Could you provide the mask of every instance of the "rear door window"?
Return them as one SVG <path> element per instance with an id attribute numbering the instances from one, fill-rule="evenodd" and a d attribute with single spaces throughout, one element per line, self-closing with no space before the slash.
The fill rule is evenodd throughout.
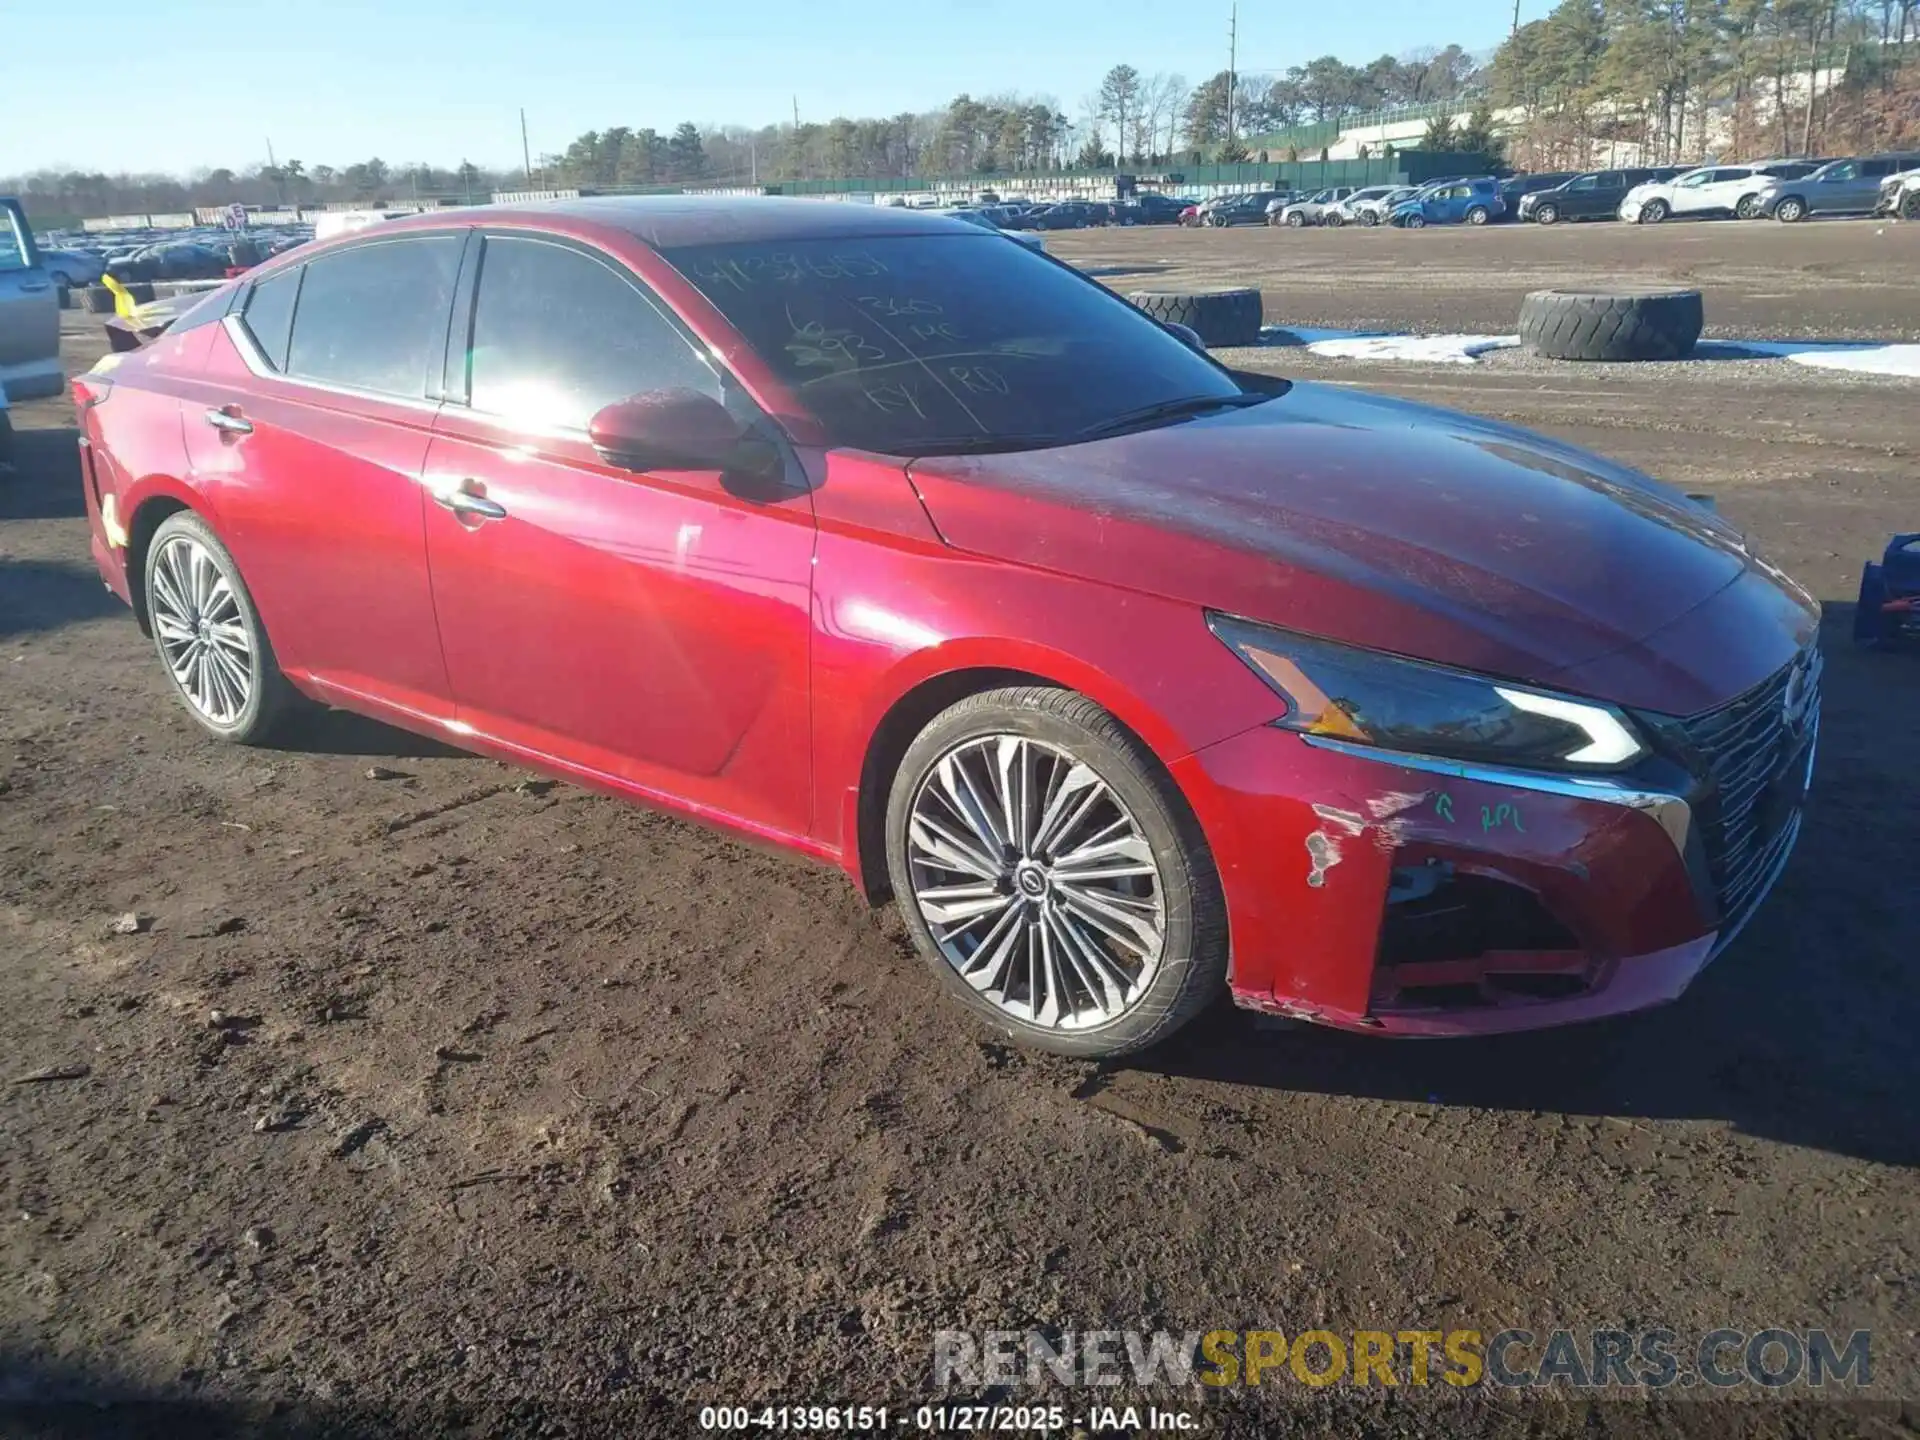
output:
<path id="1" fill-rule="evenodd" d="M 488 237 L 480 271 L 469 362 L 470 407 L 534 429 L 584 431 L 595 412 L 612 402 L 650 392 L 684 387 L 723 400 L 719 375 L 635 282 L 606 262 L 568 246 L 532 237 Z"/>
<path id="2" fill-rule="evenodd" d="M 363 244 L 306 262 L 285 369 L 294 377 L 402 398 L 425 397 L 430 365 L 437 368 L 444 356 L 447 317 L 463 239 L 454 235 L 424 235 Z"/>
<path id="3" fill-rule="evenodd" d="M 242 323 L 270 366 L 277 371 L 285 371 L 296 298 L 299 291 L 302 267 L 294 267 L 263 280 L 253 286 L 242 315 Z"/>

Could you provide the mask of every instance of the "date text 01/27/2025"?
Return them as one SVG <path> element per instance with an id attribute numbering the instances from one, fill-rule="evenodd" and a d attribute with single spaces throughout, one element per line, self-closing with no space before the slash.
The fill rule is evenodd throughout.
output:
<path id="1" fill-rule="evenodd" d="M 1050 1433 L 1087 1425 L 1104 1431 L 1122 1427 L 1129 1432 L 1191 1433 L 1199 1429 L 1199 1417 L 1188 1411 L 1133 1407 L 1098 1406 L 1085 1414 L 1070 1414 L 1065 1406 L 1023 1406 L 958 1404 L 899 1409 L 883 1406 L 764 1405 L 760 1406 L 706 1406 L 698 1414 L 702 1430 L 725 1432 L 883 1432 L 898 1429 L 929 1433 Z"/>

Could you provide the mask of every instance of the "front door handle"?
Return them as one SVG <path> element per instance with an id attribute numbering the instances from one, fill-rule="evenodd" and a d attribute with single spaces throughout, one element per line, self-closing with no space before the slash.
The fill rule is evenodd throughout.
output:
<path id="1" fill-rule="evenodd" d="M 432 490 L 432 497 L 436 503 L 459 516 L 481 519 L 504 519 L 507 515 L 506 507 L 474 491 L 475 482 L 469 479 L 460 481 L 450 488 Z"/>
<path id="2" fill-rule="evenodd" d="M 230 406 L 221 408 L 209 408 L 205 413 L 206 422 L 214 428 L 224 434 L 241 435 L 252 434 L 254 426 L 237 412 L 237 407 Z"/>

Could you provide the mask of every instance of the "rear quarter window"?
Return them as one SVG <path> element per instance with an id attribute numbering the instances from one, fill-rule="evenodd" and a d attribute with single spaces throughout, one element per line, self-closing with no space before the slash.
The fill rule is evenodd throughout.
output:
<path id="1" fill-rule="evenodd" d="M 242 313 L 242 323 L 264 358 L 277 372 L 286 370 L 289 344 L 302 267 L 296 267 L 268 277 L 253 286 Z"/>

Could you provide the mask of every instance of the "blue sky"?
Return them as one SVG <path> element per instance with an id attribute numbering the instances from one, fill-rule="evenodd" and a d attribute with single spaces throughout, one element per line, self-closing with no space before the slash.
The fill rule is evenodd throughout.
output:
<path id="1" fill-rule="evenodd" d="M 83 0 L 79 10 L 52 0 L 15 7 L 5 22 L 0 88 L 9 115 L 0 146 L 0 174 L 56 165 L 112 171 L 242 167 L 262 161 L 269 136 L 278 157 L 339 166 L 376 154 L 386 161 L 518 163 L 518 107 L 526 106 L 534 151 L 559 150 L 581 131 L 620 124 L 668 129 L 680 122 L 763 124 L 789 119 L 796 94 L 803 120 L 937 108 L 959 92 L 1051 94 L 1072 117 L 1112 63 L 1183 73 L 1193 83 L 1226 65 L 1227 0 L 728 0 L 566 0 L 307 0 Z M 1494 45 L 1511 25 L 1511 0 L 1387 0 L 1342 4 L 1242 0 L 1240 69 L 1282 69 L 1328 52 L 1356 62 L 1429 44 Z M 1522 0 L 1523 20 L 1545 13 L 1550 0 Z M 73 59 L 83 48 L 97 57 L 82 69 Z"/>

